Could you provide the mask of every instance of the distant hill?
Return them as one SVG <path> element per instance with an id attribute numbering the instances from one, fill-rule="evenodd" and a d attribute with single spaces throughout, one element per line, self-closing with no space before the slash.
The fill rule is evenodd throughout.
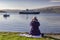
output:
<path id="1" fill-rule="evenodd" d="M 40 8 L 34 9 L 28 9 L 31 11 L 39 11 L 45 13 L 60 13 L 60 6 L 51 6 L 49 7 Z M 20 11 L 24 11 L 22 10 L 15 10 L 7 9 L 3 9 L 5 10 L 0 10 L 0 12 L 4 12 L 15 13 L 19 13 Z"/>
<path id="2" fill-rule="evenodd" d="M 60 13 L 60 6 L 50 6 L 52 7 L 47 7 L 43 8 L 33 9 L 33 10 L 42 12 L 46 13 L 44 12 L 49 13 Z"/>
<path id="3" fill-rule="evenodd" d="M 17 10 L 13 9 L 5 9 L 2 11 L 6 11 L 8 13 L 17 13 L 21 11 L 23 10 L 19 10 L 15 9 Z"/>
<path id="4" fill-rule="evenodd" d="M 0 10 L 0 13 L 6 13 L 6 11 Z"/>

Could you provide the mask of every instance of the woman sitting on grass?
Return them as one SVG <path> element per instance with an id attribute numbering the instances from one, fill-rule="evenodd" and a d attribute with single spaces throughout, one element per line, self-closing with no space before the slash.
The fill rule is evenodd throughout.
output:
<path id="1" fill-rule="evenodd" d="M 31 35 L 36 36 L 40 36 L 40 34 L 41 34 L 39 29 L 40 23 L 39 23 L 37 18 L 35 17 L 34 16 L 30 24 L 31 26 L 30 36 Z"/>

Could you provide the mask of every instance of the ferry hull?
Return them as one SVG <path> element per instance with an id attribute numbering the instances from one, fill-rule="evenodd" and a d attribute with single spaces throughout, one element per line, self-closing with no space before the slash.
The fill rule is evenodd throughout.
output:
<path id="1" fill-rule="evenodd" d="M 39 14 L 41 12 L 19 12 L 19 14 Z"/>

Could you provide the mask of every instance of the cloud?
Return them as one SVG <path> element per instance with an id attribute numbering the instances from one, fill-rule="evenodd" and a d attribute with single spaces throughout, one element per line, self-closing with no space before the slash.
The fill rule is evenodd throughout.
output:
<path id="1" fill-rule="evenodd" d="M 60 2 L 60 0 L 50 0 L 50 2 Z"/>

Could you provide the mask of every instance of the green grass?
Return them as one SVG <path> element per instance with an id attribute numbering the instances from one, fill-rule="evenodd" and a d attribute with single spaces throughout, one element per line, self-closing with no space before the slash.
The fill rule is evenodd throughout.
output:
<path id="1" fill-rule="evenodd" d="M 46 36 L 41 38 L 31 38 L 19 36 L 20 32 L 0 32 L 0 40 L 60 40 L 60 39 L 58 39 Z"/>

